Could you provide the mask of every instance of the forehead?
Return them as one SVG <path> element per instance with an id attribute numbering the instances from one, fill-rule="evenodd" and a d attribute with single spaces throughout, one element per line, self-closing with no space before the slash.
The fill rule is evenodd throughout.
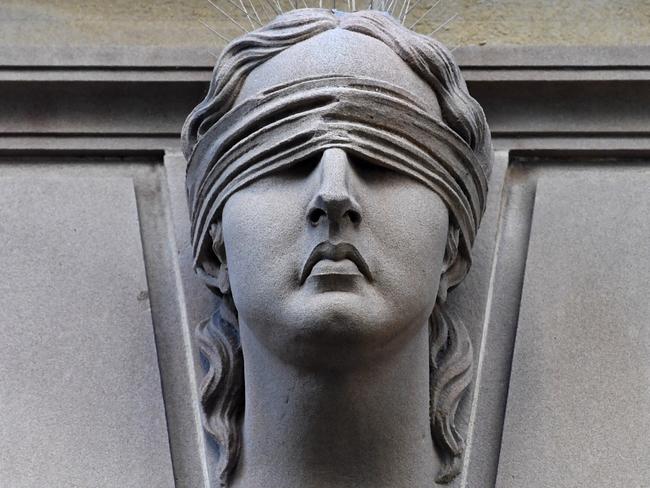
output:
<path id="1" fill-rule="evenodd" d="M 337 28 L 330 30 L 298 43 L 283 51 L 254 69 L 245 80 L 236 102 L 244 100 L 262 90 L 298 79 L 316 76 L 335 75 L 352 75 L 371 78 L 393 84 L 411 93 L 432 116 L 440 117 L 441 111 L 434 91 L 394 52 L 382 42 L 365 35 Z"/>

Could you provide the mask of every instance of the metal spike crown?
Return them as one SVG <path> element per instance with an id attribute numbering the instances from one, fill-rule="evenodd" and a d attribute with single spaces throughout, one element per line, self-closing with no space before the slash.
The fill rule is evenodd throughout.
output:
<path id="1" fill-rule="evenodd" d="M 217 11 L 219 16 L 231 23 L 240 33 L 246 33 L 263 26 L 277 16 L 290 10 L 302 8 L 329 8 L 341 11 L 374 10 L 385 11 L 394 17 L 404 26 L 417 31 L 418 27 L 426 25 L 433 16 L 434 11 L 443 0 L 377 0 L 206 0 Z M 457 13 L 438 24 L 434 31 L 421 33 L 431 36 L 439 32 L 457 18 Z M 230 38 L 205 22 L 200 22 L 223 42 L 231 42 Z"/>

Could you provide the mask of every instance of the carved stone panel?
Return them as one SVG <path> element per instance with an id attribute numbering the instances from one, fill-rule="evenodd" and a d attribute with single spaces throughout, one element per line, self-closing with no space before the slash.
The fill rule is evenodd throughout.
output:
<path id="1" fill-rule="evenodd" d="M 650 422 L 646 407 L 650 402 L 650 341 L 648 288 L 650 281 L 650 171 L 637 167 L 615 169 L 611 167 L 575 171 L 551 172 L 539 177 L 536 192 L 504 428 L 497 485 L 502 488 L 563 486 L 580 487 L 617 487 L 646 486 L 649 480 Z"/>
<path id="2" fill-rule="evenodd" d="M 0 106 L 0 316 L 0 488 L 65 487 L 210 488 L 218 486 L 219 449 L 203 435 L 199 397 L 202 369 L 193 330 L 216 310 L 218 302 L 194 271 L 185 185 L 186 163 L 177 142 L 184 117 L 206 92 L 214 60 L 206 53 L 169 50 L 16 49 L 0 53 Z M 461 473 L 447 486 L 451 488 L 649 487 L 650 420 L 645 412 L 650 396 L 648 315 L 650 216 L 650 76 L 648 51 L 635 48 L 498 48 L 483 46 L 455 49 L 471 94 L 485 110 L 497 151 L 483 220 L 472 250 L 472 268 L 463 282 L 447 298 L 451 313 L 466 325 L 474 348 L 474 382 L 458 407 L 455 424 L 466 443 Z M 269 451 L 272 462 L 277 458 L 276 444 Z"/>
<path id="3" fill-rule="evenodd" d="M 0 179 L 0 264 L 3 273 L 0 283 L 0 358 L 0 486 L 13 488 L 52 487 L 174 487 L 174 483 L 154 335 L 133 182 L 130 178 L 37 177 L 28 169 L 23 177 Z"/>

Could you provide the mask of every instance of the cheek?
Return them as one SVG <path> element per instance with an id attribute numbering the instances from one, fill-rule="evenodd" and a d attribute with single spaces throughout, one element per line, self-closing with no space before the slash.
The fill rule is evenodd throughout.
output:
<path id="1" fill-rule="evenodd" d="M 383 213 L 372 212 L 373 215 L 381 215 L 381 222 L 368 222 L 381 233 L 375 235 L 375 243 L 381 250 L 379 254 L 385 260 L 384 264 L 378 263 L 387 287 L 404 306 L 432 308 L 436 297 L 443 263 L 448 230 L 448 212 L 445 204 L 437 194 L 419 184 L 410 182 L 401 185 L 389 193 L 384 193 L 382 201 L 373 202 L 373 206 L 380 206 Z"/>
<path id="2" fill-rule="evenodd" d="M 262 308 L 276 304 L 279 298 L 297 279 L 299 263 L 295 262 L 301 233 L 302 215 L 300 209 L 301 195 L 286 191 L 281 192 L 263 187 L 253 186 L 239 191 L 229 199 L 224 208 L 222 220 L 228 270 L 233 297 L 240 313 L 258 314 Z"/>

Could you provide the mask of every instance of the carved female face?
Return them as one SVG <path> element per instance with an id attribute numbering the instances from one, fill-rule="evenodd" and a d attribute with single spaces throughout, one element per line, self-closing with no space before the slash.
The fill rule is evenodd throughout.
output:
<path id="1" fill-rule="evenodd" d="M 249 330 L 261 345 L 283 359 L 296 363 L 340 365 L 386 352 L 426 325 L 435 303 L 447 240 L 449 216 L 445 204 L 435 192 L 405 175 L 356 159 L 341 148 L 325 149 L 316 159 L 263 178 L 237 192 L 227 201 L 222 214 L 223 233 L 230 284 L 241 328 Z M 253 71 L 240 94 L 240 99 L 265 88 L 296 78 L 298 69 L 301 77 L 332 73 L 370 77 L 395 84 L 419 97 L 430 110 L 439 112 L 435 94 L 384 44 L 363 35 L 340 30 L 332 30 L 288 49 Z"/>

